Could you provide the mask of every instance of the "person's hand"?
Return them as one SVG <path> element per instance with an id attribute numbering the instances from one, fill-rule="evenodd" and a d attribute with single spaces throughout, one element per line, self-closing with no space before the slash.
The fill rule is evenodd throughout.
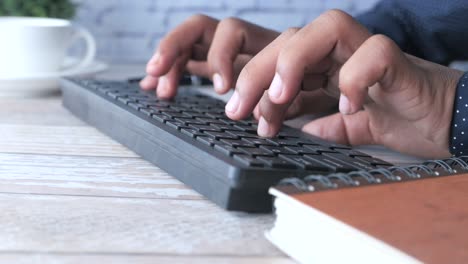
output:
<path id="1" fill-rule="evenodd" d="M 147 90 L 156 88 L 158 97 L 169 98 L 175 96 L 181 75 L 185 72 L 209 78 L 214 82 L 215 91 L 222 94 L 232 89 L 240 71 L 249 60 L 279 35 L 277 32 L 263 28 L 235 18 L 230 18 L 219 21 L 203 15 L 194 15 L 164 37 L 161 41 L 154 55 L 147 64 L 147 76 L 140 82 L 140 86 Z"/>
<path id="2" fill-rule="evenodd" d="M 304 131 L 327 140 L 350 145 L 371 144 L 380 144 L 402 152 L 425 157 L 446 157 L 450 155 L 448 150 L 449 134 L 455 88 L 461 72 L 419 59 L 402 52 L 393 41 L 382 35 L 372 35 L 361 25 L 350 16 L 340 11 L 333 10 L 324 14 L 303 28 L 287 30 L 249 61 L 240 74 L 233 95 L 226 106 L 226 114 L 233 119 L 243 119 L 253 112 L 259 120 L 258 135 L 270 137 L 277 133 L 290 106 L 299 103 L 301 111 L 307 111 L 322 102 L 323 95 L 317 96 L 321 88 L 339 99 L 339 112 L 311 122 L 303 127 Z"/>

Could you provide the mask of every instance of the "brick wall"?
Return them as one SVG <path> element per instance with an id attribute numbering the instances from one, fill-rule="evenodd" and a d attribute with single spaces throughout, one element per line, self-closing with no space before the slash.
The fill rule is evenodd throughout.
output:
<path id="1" fill-rule="evenodd" d="M 88 28 L 96 36 L 98 43 L 98 52 L 99 58 L 112 62 L 145 62 L 153 52 L 160 38 L 167 32 L 193 14 L 202 13 L 221 19 L 227 17 L 234 16 L 271 28 L 281 31 L 292 26 L 300 26 L 306 24 L 327 9 L 338 8 L 346 11 L 352 14 L 356 14 L 373 6 L 377 0 L 132 0 L 74 0 L 79 6 L 76 22 Z"/>

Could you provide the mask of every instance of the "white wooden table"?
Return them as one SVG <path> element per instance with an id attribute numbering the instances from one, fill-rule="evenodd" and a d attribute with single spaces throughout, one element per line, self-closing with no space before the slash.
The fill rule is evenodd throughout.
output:
<path id="1" fill-rule="evenodd" d="M 0 263 L 225 263 L 293 263 L 290 259 L 268 242 L 264 237 L 264 231 L 270 228 L 274 220 L 273 214 L 252 214 L 224 211 L 163 171 L 142 159 L 121 145 L 76 118 L 61 106 L 61 98 L 58 94 L 50 97 L 22 98 L 0 98 Z M 114 66 L 109 73 L 101 74 L 102 78 L 122 78 L 141 75 L 143 66 Z M 400 157 L 379 148 L 369 149 L 373 153 L 398 162 L 408 161 L 407 157 Z"/>

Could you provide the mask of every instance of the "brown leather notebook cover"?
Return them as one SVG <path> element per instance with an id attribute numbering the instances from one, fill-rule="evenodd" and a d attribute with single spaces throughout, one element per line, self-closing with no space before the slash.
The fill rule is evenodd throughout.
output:
<path id="1" fill-rule="evenodd" d="M 468 263 L 468 174 L 461 174 L 453 176 L 438 177 L 398 183 L 366 186 L 298 194 L 286 194 L 322 212 L 378 239 L 426 263 Z"/>

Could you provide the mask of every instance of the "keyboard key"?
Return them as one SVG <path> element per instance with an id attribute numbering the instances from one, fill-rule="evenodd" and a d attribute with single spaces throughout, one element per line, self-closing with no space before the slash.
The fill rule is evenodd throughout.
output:
<path id="1" fill-rule="evenodd" d="M 202 131 L 218 132 L 222 132 L 222 130 L 216 126 L 204 125 L 195 124 L 191 123 L 191 120 L 190 120 L 187 122 L 191 125 L 189 126 L 192 127 L 195 129 Z"/>
<path id="2" fill-rule="evenodd" d="M 180 114 L 180 112 L 167 108 L 163 109 L 160 109 L 160 112 L 163 113 L 164 113 L 171 116 L 175 115 Z M 149 107 L 152 108 L 152 107 L 153 106 Z"/>
<path id="3" fill-rule="evenodd" d="M 165 109 L 169 108 L 169 104 L 165 102 L 161 102 L 153 100 L 145 100 L 139 99 L 138 101 L 148 106 L 149 107 L 163 108 Z"/>
<path id="4" fill-rule="evenodd" d="M 227 133 L 233 135 L 243 138 L 255 138 L 255 139 L 259 137 L 256 133 L 249 133 L 244 131 L 228 130 Z"/>
<path id="5" fill-rule="evenodd" d="M 196 140 L 201 142 L 202 143 L 210 146 L 214 146 L 215 143 L 220 142 L 215 139 L 211 137 L 203 136 L 200 136 L 196 137 Z"/>
<path id="6" fill-rule="evenodd" d="M 140 110 L 141 108 L 145 108 L 145 106 L 136 102 L 129 102 L 128 105 L 132 108 L 136 110 Z"/>
<path id="7" fill-rule="evenodd" d="M 391 166 L 393 165 L 385 161 L 375 158 L 374 158 L 370 156 L 356 156 L 355 158 L 360 161 L 367 162 L 365 163 L 370 163 L 371 165 L 378 166 Z"/>
<path id="8" fill-rule="evenodd" d="M 115 99 L 117 99 L 117 97 L 123 95 L 118 91 L 114 91 L 106 93 L 112 98 Z"/>
<path id="9" fill-rule="evenodd" d="M 215 119 L 205 118 L 195 118 L 198 120 L 202 122 L 204 122 L 208 124 L 213 124 L 217 125 L 218 124 L 222 125 L 225 123 L 218 121 L 220 120 Z"/>
<path id="10" fill-rule="evenodd" d="M 227 118 L 225 114 L 223 113 L 212 113 L 208 112 L 204 115 L 207 117 L 215 119 L 223 118 Z"/>
<path id="11" fill-rule="evenodd" d="M 240 147 L 254 147 L 256 146 L 252 144 L 241 140 L 239 139 L 221 139 L 220 141 L 227 144 L 231 146 Z"/>
<path id="12" fill-rule="evenodd" d="M 332 143 L 326 143 L 327 147 L 338 150 L 343 150 L 348 149 L 346 150 L 351 150 L 351 147 L 349 146 L 344 145 L 340 144 Z"/>
<path id="13" fill-rule="evenodd" d="M 255 158 L 252 157 L 247 155 L 234 155 L 234 159 L 238 161 L 242 164 L 246 166 L 262 167 L 264 164 L 264 163 Z"/>
<path id="14" fill-rule="evenodd" d="M 187 135 L 191 137 L 202 136 L 203 134 L 199 131 L 194 129 L 186 128 L 182 128 L 181 131 L 182 133 Z"/>
<path id="15" fill-rule="evenodd" d="M 267 139 L 267 141 L 274 145 L 283 146 L 299 146 L 299 144 L 301 141 L 301 140 L 293 138 L 284 139 L 278 138 L 269 138 L 271 139 Z"/>
<path id="16" fill-rule="evenodd" d="M 167 110 L 167 108 L 166 107 L 158 106 L 146 105 L 146 107 L 155 111 L 160 112 Z"/>
<path id="17" fill-rule="evenodd" d="M 141 100 L 145 100 L 149 99 L 149 96 L 144 94 L 133 94 L 128 96 L 135 101 Z"/>
<path id="18" fill-rule="evenodd" d="M 239 150 L 232 146 L 226 145 L 228 144 L 217 143 L 214 145 L 214 149 L 219 151 L 227 155 L 242 154 L 242 151 Z"/>
<path id="19" fill-rule="evenodd" d="M 329 158 L 334 159 L 341 162 L 341 163 L 346 164 L 350 167 L 356 170 L 362 169 L 367 170 L 375 169 L 376 168 L 369 163 L 366 163 L 368 162 L 358 160 L 340 153 L 323 153 L 322 155 Z"/>
<path id="20" fill-rule="evenodd" d="M 309 148 L 307 148 L 300 146 L 286 146 L 285 148 L 290 151 L 297 154 L 307 154 L 314 155 L 319 154 L 318 152 L 313 150 Z"/>
<path id="21" fill-rule="evenodd" d="M 173 120 L 170 120 L 165 122 L 168 126 L 179 130 L 179 129 L 184 128 L 188 128 L 184 123 Z"/>
<path id="22" fill-rule="evenodd" d="M 230 125 L 224 124 L 220 125 L 222 124 L 218 124 L 216 125 L 212 125 L 224 131 L 232 131 L 243 132 L 239 130 Z"/>
<path id="23" fill-rule="evenodd" d="M 354 150 L 350 149 L 344 149 L 332 148 L 335 150 L 340 153 L 344 154 L 351 157 L 370 157 L 370 155 Z"/>
<path id="24" fill-rule="evenodd" d="M 130 99 L 126 96 L 119 96 L 118 95 L 117 100 L 125 104 L 129 104 L 127 103 L 132 102 L 134 101 Z"/>
<path id="25" fill-rule="evenodd" d="M 338 152 L 329 148 L 323 147 L 324 146 L 312 145 L 303 145 L 303 147 L 315 152 L 320 153 L 338 153 Z"/>
<path id="26" fill-rule="evenodd" d="M 286 160 L 294 164 L 303 169 L 308 170 L 321 171 L 325 172 L 329 172 L 333 171 L 331 167 L 327 165 L 325 165 L 321 162 L 319 162 L 309 159 L 307 159 L 301 156 L 293 155 L 279 155 L 278 157 Z"/>
<path id="27" fill-rule="evenodd" d="M 172 105 L 171 105 L 168 107 L 172 110 L 179 112 L 181 112 L 181 113 L 186 111 L 186 108 L 182 107 L 179 106 L 179 107 Z"/>
<path id="28" fill-rule="evenodd" d="M 294 164 L 284 159 L 283 159 L 276 157 L 271 157 L 259 156 L 258 159 L 266 164 L 271 167 L 277 168 L 281 168 L 294 169 L 298 167 Z"/>
<path id="29" fill-rule="evenodd" d="M 231 135 L 223 132 L 219 132 L 205 131 L 207 132 L 203 132 L 207 135 L 213 137 L 217 139 L 238 139 L 238 137 L 236 136 Z"/>
<path id="30" fill-rule="evenodd" d="M 170 119 L 167 115 L 161 114 L 152 114 L 151 117 L 156 120 L 162 123 L 164 123 L 168 120 L 170 120 Z"/>
<path id="31" fill-rule="evenodd" d="M 263 145 L 259 148 L 266 150 L 273 152 L 273 153 L 278 155 L 279 154 L 295 154 L 295 153 L 281 146 L 267 146 Z"/>
<path id="32" fill-rule="evenodd" d="M 178 118 L 189 119 L 193 120 L 194 118 L 191 116 L 185 113 L 171 113 L 171 116 L 174 118 Z"/>
<path id="33" fill-rule="evenodd" d="M 191 119 L 193 120 L 189 120 L 186 122 L 190 125 L 208 125 L 208 123 L 200 121 L 201 120 L 195 119 Z"/>
<path id="34" fill-rule="evenodd" d="M 185 126 L 189 127 L 189 123 L 191 119 L 192 120 L 191 118 L 181 118 L 172 116 L 174 120 L 184 124 Z"/>
<path id="35" fill-rule="evenodd" d="M 253 126 L 248 125 L 236 124 L 234 125 L 233 126 L 233 127 L 245 132 L 254 133 L 258 132 L 257 131 L 257 128 Z"/>
<path id="36" fill-rule="evenodd" d="M 270 143 L 267 139 L 261 138 L 242 138 L 242 140 L 251 144 L 258 146 L 262 145 L 269 146 L 274 146 L 274 145 Z"/>
<path id="37" fill-rule="evenodd" d="M 326 167 L 328 167 L 334 171 L 343 172 L 347 172 L 351 171 L 356 170 L 356 167 L 348 165 L 348 164 L 332 158 L 327 157 L 323 155 L 303 155 L 304 159 L 321 164 Z"/>
<path id="38" fill-rule="evenodd" d="M 249 155 L 254 156 L 274 156 L 274 153 L 268 150 L 263 149 L 259 148 L 251 148 L 239 147 L 238 149 Z"/>
<path id="39" fill-rule="evenodd" d="M 147 108 L 140 108 L 142 109 L 138 110 L 146 115 L 151 116 L 153 114 L 159 113 L 155 111 L 155 110 Z"/>

